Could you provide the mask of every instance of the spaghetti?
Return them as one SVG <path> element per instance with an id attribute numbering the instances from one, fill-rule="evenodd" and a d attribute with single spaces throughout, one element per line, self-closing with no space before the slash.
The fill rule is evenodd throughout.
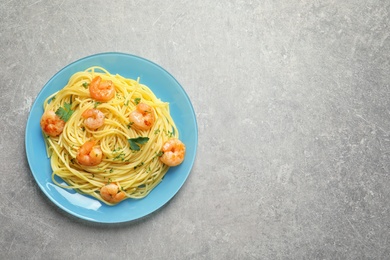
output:
<path id="1" fill-rule="evenodd" d="M 41 124 L 48 154 L 50 158 L 52 170 L 52 181 L 58 186 L 69 189 L 73 189 L 80 193 L 89 195 L 109 205 L 113 205 L 127 198 L 139 199 L 148 195 L 152 189 L 160 183 L 171 165 L 164 160 L 180 159 L 178 165 L 184 159 L 185 145 L 179 149 L 169 151 L 165 149 L 172 140 L 179 142 L 179 133 L 169 111 L 169 103 L 163 102 L 145 85 L 136 80 L 117 75 L 112 75 L 102 67 L 91 67 L 84 71 L 73 74 L 64 88 L 48 97 L 44 103 L 44 113 L 41 120 Z M 110 83 L 116 93 L 107 99 L 101 99 L 92 93 L 94 87 L 98 93 L 103 94 L 110 89 Z M 90 122 L 85 121 L 89 114 L 91 120 L 105 120 L 94 127 L 89 127 Z M 148 106 L 150 111 L 141 110 L 149 115 L 143 117 L 142 112 L 139 118 L 134 112 Z M 100 117 L 94 118 L 91 111 L 99 111 Z M 137 120 L 151 127 L 139 127 Z M 151 115 L 153 120 L 146 121 L 146 117 Z M 56 176 L 61 178 L 64 182 L 59 181 Z M 99 83 L 95 82 L 100 77 Z"/>

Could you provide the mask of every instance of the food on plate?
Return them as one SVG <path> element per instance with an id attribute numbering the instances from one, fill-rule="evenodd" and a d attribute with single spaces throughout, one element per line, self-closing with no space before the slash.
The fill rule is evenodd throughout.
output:
<path id="1" fill-rule="evenodd" d="M 180 140 L 175 138 L 172 138 L 167 141 L 164 144 L 162 148 L 162 154 L 160 158 L 161 161 L 165 164 L 169 166 L 176 166 L 182 163 L 184 159 L 185 153 L 185 146 Z"/>
<path id="2" fill-rule="evenodd" d="M 75 190 L 80 193 L 89 195 L 109 205 L 114 205 L 128 198 L 138 199 L 146 196 L 160 183 L 170 167 L 176 166 L 182 163 L 185 157 L 185 145 L 179 139 L 179 132 L 170 114 L 169 103 L 161 101 L 148 86 L 140 83 L 140 78 L 134 79 L 126 78 L 118 74 L 113 75 L 101 67 L 91 67 L 84 71 L 77 72 L 71 76 L 67 84 L 62 89 L 48 97 L 44 103 L 44 111 L 40 123 L 52 169 L 52 179 L 55 184 L 61 187 Z"/>

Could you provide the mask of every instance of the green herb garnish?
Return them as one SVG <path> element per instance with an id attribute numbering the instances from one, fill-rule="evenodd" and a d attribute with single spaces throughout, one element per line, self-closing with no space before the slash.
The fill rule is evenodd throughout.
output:
<path id="1" fill-rule="evenodd" d="M 140 102 L 141 98 L 135 98 L 134 101 L 137 106 Z"/>
<path id="2" fill-rule="evenodd" d="M 145 163 L 143 162 L 139 163 L 138 165 L 134 166 L 134 170 L 143 165 Z"/>
<path id="3" fill-rule="evenodd" d="M 149 139 L 148 137 L 143 137 L 139 136 L 141 137 L 133 138 L 128 139 L 128 141 L 130 145 L 130 149 L 135 151 L 139 151 L 140 150 L 140 146 L 138 146 L 146 143 L 147 143 Z"/>
<path id="4" fill-rule="evenodd" d="M 173 136 L 173 132 L 172 132 L 168 130 L 167 131 L 167 135 L 168 137 L 172 137 Z"/>
<path id="5" fill-rule="evenodd" d="M 97 108 L 98 105 L 102 104 L 102 102 L 95 102 L 94 104 L 94 108 Z"/>
<path id="6" fill-rule="evenodd" d="M 125 155 L 125 154 L 123 151 L 121 152 L 113 158 L 113 160 L 117 160 L 124 161 Z"/>
<path id="7" fill-rule="evenodd" d="M 58 116 L 63 120 L 66 122 L 67 122 L 73 113 L 75 111 L 71 110 L 71 104 L 69 103 L 64 103 L 64 107 L 61 107 L 54 113 Z"/>

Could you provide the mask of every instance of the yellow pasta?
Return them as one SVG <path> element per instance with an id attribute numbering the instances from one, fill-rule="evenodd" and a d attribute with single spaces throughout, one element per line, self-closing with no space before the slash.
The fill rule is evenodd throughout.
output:
<path id="1" fill-rule="evenodd" d="M 170 115 L 169 104 L 160 100 L 147 86 L 142 84 L 137 80 L 126 78 L 119 75 L 112 75 L 102 67 L 91 67 L 84 71 L 73 74 L 64 88 L 47 98 L 44 104 L 44 111 L 57 111 L 61 108 L 71 113 L 64 126 L 61 134 L 57 136 L 50 136 L 43 132 L 48 154 L 51 160 L 52 174 L 52 179 L 55 184 L 61 187 L 75 190 L 80 193 L 89 195 L 109 205 L 115 204 L 102 198 L 100 192 L 101 188 L 111 183 L 115 183 L 119 187 L 119 191 L 124 193 L 125 199 L 131 198 L 138 199 L 147 196 L 152 189 L 161 182 L 169 167 L 159 160 L 164 143 L 173 138 L 179 138 L 179 133 Z M 132 126 L 129 116 L 139 102 L 146 104 L 152 108 L 155 118 L 153 126 L 147 130 L 140 130 Z M 99 144 L 103 156 L 102 160 L 98 165 L 88 166 L 80 164 L 77 160 L 77 154 L 81 146 L 91 140 Z M 112 81 L 115 88 L 115 96 L 105 103 L 92 98 L 89 89 L 91 82 L 96 76 L 100 76 L 103 81 Z M 85 126 L 83 114 L 86 110 L 96 108 L 104 114 L 104 125 L 96 129 L 90 129 Z M 136 141 L 140 138 L 147 139 L 145 143 Z M 56 176 L 60 177 L 65 183 L 58 182 Z M 131 142 L 140 149 L 132 149 Z"/>

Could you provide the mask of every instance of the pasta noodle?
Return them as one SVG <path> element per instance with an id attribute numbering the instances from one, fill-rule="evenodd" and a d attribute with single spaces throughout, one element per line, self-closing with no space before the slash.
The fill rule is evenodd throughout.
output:
<path id="1" fill-rule="evenodd" d="M 73 189 L 80 193 L 89 195 L 109 205 L 116 204 L 101 198 L 100 189 L 109 183 L 115 183 L 119 188 L 118 193 L 123 191 L 126 199 L 130 198 L 139 199 L 148 195 L 161 181 L 170 167 L 158 160 L 164 143 L 173 138 L 179 138 L 179 133 L 169 112 L 169 103 L 163 102 L 158 98 L 154 94 L 147 86 L 142 84 L 137 80 L 125 78 L 119 75 L 111 75 L 105 68 L 95 66 L 83 71 L 73 74 L 64 88 L 48 97 L 44 103 L 44 111 L 56 111 L 65 107 L 64 112 L 72 112 L 64 126 L 61 134 L 57 136 L 49 136 L 43 131 L 47 152 L 51 162 L 52 171 L 52 181 L 58 186 L 69 189 Z M 133 126 L 128 117 L 140 102 L 151 107 L 155 117 L 153 126 L 147 130 L 140 130 Z M 115 96 L 107 102 L 101 102 L 91 97 L 89 88 L 92 80 L 99 75 L 102 81 L 111 81 L 115 87 Z M 78 162 L 77 157 L 81 146 L 91 140 L 100 145 L 103 160 L 97 165 L 84 165 Z M 91 129 L 85 126 L 83 114 L 87 109 L 97 109 L 104 114 L 104 125 L 96 129 Z M 132 143 L 140 150 L 132 149 L 131 140 L 136 140 Z M 137 141 L 140 137 L 148 140 L 145 142 Z M 60 182 L 56 176 L 61 178 L 64 182 Z"/>

